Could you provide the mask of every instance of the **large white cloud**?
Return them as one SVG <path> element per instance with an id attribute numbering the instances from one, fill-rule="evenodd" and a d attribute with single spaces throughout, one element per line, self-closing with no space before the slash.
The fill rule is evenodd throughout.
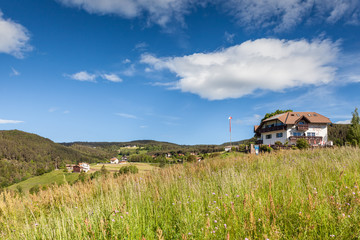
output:
<path id="1" fill-rule="evenodd" d="M 176 74 L 180 79 L 176 84 L 177 88 L 185 92 L 189 92 L 200 95 L 204 99 L 217 100 L 229 98 L 238 98 L 252 93 L 257 89 L 276 91 L 280 91 L 290 88 L 307 85 L 317 85 L 327 83 L 334 80 L 336 68 L 331 65 L 336 58 L 339 51 L 338 43 L 327 40 L 315 40 L 311 42 L 304 40 L 290 41 L 275 39 L 259 39 L 254 41 L 250 41 L 211 53 L 196 53 L 188 56 L 159 58 L 148 54 L 142 55 L 141 62 L 148 64 L 156 70 L 167 69 Z"/>
<path id="2" fill-rule="evenodd" d="M 24 58 L 24 52 L 33 50 L 29 43 L 30 36 L 27 29 L 21 25 L 12 21 L 11 19 L 4 19 L 3 14 L 0 9 L 0 53 L 10 54 L 18 58 Z"/>
<path id="3" fill-rule="evenodd" d="M 166 26 L 171 20 L 183 21 L 184 16 L 190 13 L 200 6 L 205 7 L 209 5 L 213 5 L 218 9 L 223 9 L 225 13 L 230 15 L 236 19 L 240 24 L 248 28 L 271 28 L 277 31 L 282 31 L 287 30 L 301 23 L 318 22 L 334 23 L 342 20 L 349 24 L 359 24 L 360 20 L 360 2 L 357 0 L 262 0 L 229 0 L 225 1 L 221 0 L 204 0 L 200 1 L 192 0 L 56 0 L 67 6 L 82 8 L 90 13 L 105 14 L 114 14 L 125 18 L 146 17 L 149 22 L 154 22 L 162 26 Z"/>

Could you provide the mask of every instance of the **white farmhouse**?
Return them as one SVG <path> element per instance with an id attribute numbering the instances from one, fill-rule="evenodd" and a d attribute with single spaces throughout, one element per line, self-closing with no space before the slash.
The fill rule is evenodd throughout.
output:
<path id="1" fill-rule="evenodd" d="M 115 157 L 114 157 L 110 159 L 110 163 L 113 164 L 118 164 L 119 162 L 119 160 Z"/>
<path id="2" fill-rule="evenodd" d="M 90 165 L 87 163 L 79 163 L 79 164 L 81 171 L 86 172 L 88 172 L 90 169 Z"/>
<path id="3" fill-rule="evenodd" d="M 257 144 L 274 145 L 278 140 L 282 143 L 288 142 L 288 144 L 296 144 L 296 142 L 299 138 L 303 138 L 307 140 L 309 144 L 314 145 L 325 145 L 328 141 L 328 134 L 327 132 L 328 126 L 331 122 L 329 118 L 315 112 L 288 112 L 273 116 L 262 121 L 259 126 L 254 126 L 254 131 L 258 139 Z"/>

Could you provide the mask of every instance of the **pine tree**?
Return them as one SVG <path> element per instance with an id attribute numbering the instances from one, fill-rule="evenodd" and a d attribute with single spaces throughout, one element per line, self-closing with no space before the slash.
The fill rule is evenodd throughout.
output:
<path id="1" fill-rule="evenodd" d="M 351 144 L 355 146 L 359 145 L 360 141 L 360 118 L 358 112 L 358 108 L 355 108 L 355 110 L 352 114 L 353 116 L 351 121 L 351 125 L 347 135 L 347 139 Z"/>

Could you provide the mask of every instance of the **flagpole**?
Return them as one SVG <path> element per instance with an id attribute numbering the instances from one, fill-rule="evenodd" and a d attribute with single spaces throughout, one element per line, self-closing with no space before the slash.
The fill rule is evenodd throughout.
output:
<path id="1" fill-rule="evenodd" d="M 232 147 L 231 136 L 231 121 L 232 117 L 230 115 L 229 120 L 229 124 L 230 138 L 230 147 Z"/>

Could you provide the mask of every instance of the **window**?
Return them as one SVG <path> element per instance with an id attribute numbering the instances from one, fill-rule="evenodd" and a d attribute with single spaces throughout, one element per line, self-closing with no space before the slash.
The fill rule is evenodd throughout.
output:
<path id="1" fill-rule="evenodd" d="M 302 136 L 302 133 L 298 132 L 293 132 L 293 136 Z"/>
<path id="2" fill-rule="evenodd" d="M 283 137 L 283 133 L 276 133 L 276 138 L 280 138 Z"/>
<path id="3" fill-rule="evenodd" d="M 272 138 L 272 134 L 268 134 L 267 136 L 266 134 L 266 139 L 271 139 Z"/>
<path id="4" fill-rule="evenodd" d="M 315 133 L 313 132 L 307 132 L 307 136 L 315 136 Z"/>
<path id="5" fill-rule="evenodd" d="M 308 114 L 309 118 L 311 115 L 312 114 Z"/>
<path id="6" fill-rule="evenodd" d="M 302 121 L 301 121 L 297 124 L 301 125 L 306 124 Z"/>

